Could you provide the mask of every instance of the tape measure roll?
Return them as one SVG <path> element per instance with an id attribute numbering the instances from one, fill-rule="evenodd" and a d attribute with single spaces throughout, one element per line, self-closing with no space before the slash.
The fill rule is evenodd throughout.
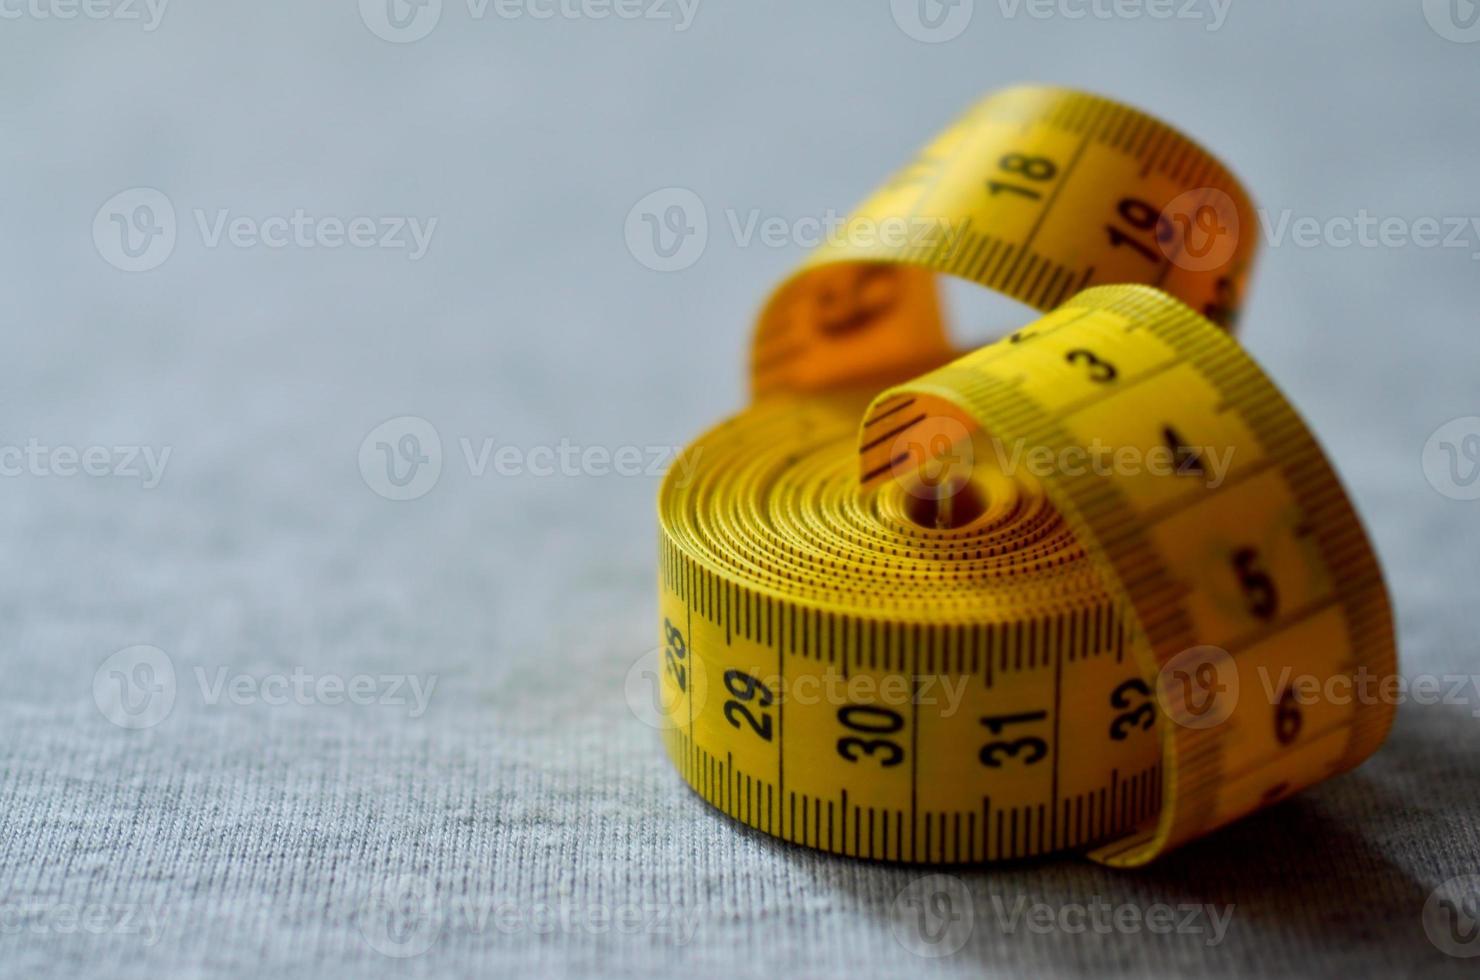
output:
<path id="1" fill-rule="evenodd" d="M 1390 604 L 1371 547 L 1333 471 L 1297 414 L 1212 317 L 1231 327 L 1252 255 L 1248 197 L 1214 159 L 1162 124 L 1102 98 L 1050 89 L 1020 88 L 987 99 L 857 211 L 873 227 L 949 230 L 941 242 L 883 242 L 847 234 L 823 246 L 764 308 L 752 360 L 753 406 L 703 435 L 660 490 L 662 685 L 667 750 L 689 785 L 730 816 L 787 840 L 847 855 L 913 862 L 978 862 L 1078 849 L 1107 864 L 1133 865 L 1358 763 L 1378 747 L 1391 723 L 1391 705 L 1297 697 L 1294 685 L 1389 677 L 1396 668 Z M 934 293 L 936 273 L 957 274 L 1053 311 L 1004 340 L 953 360 Z M 1081 289 L 1110 276 L 1125 284 Z"/>

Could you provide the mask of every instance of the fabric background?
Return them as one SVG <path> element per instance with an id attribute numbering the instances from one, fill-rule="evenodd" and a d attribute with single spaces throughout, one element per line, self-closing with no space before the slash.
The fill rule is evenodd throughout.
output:
<path id="1" fill-rule="evenodd" d="M 1225 22 L 1034 18 L 986 0 L 956 41 L 922 44 L 898 29 L 888 4 L 703 1 L 688 31 L 649 21 L 474 18 L 450 0 L 436 31 L 416 44 L 388 44 L 368 31 L 353 2 L 171 3 L 154 31 L 120 20 L 8 18 L 0 25 L 0 248 L 5 318 L 0 444 L 172 447 L 163 481 L 25 474 L 0 480 L 0 974 L 18 976 L 896 976 L 1457 975 L 1475 963 L 1445 956 L 1426 938 L 1421 909 L 1441 881 L 1480 871 L 1480 746 L 1475 687 L 1457 704 L 1404 704 L 1389 744 L 1364 767 L 1132 874 L 1066 858 L 956 874 L 972 894 L 976 927 L 955 955 L 924 960 L 895 940 L 894 897 L 923 872 L 820 856 L 737 828 L 687 792 L 623 697 L 628 669 L 654 645 L 655 478 L 474 476 L 459 445 L 678 446 L 741 404 L 748 318 L 801 249 L 738 245 L 725 227 L 725 209 L 797 217 L 844 209 L 971 101 L 1004 83 L 1033 79 L 1087 87 L 1139 104 L 1195 134 L 1236 168 L 1272 216 L 1477 216 L 1480 46 L 1441 38 L 1418 1 L 1233 2 Z M 1436 493 L 1420 465 L 1429 435 L 1452 418 L 1480 414 L 1477 237 L 1464 248 L 1266 247 L 1242 338 L 1308 418 L 1341 470 L 1380 551 L 1397 610 L 1404 676 L 1479 673 L 1474 608 L 1480 505 Z M 314 214 L 439 217 L 430 250 L 207 247 L 192 213 L 263 216 Z M 208 703 L 195 673 L 436 676 L 429 706 Z M 993 903 L 1235 904 L 1227 937 L 1003 929 Z M 691 269 L 660 275 L 634 261 L 622 229 L 634 201 L 667 185 L 694 189 L 712 216 L 708 250 Z M 139 185 L 166 193 L 180 216 L 175 253 L 151 272 L 123 273 L 101 259 L 90 229 L 103 201 Z M 371 492 L 356 464 L 362 439 L 386 418 L 423 417 L 440 433 L 444 471 L 430 494 L 399 503 Z M 94 677 L 109 656 L 140 643 L 166 652 L 178 687 L 170 715 L 144 731 L 115 727 L 94 702 Z M 434 901 L 426 929 L 374 940 L 377 888 L 402 878 Z M 540 907 L 677 914 L 693 932 L 547 927 Z M 983 337 L 1027 315 L 991 303 L 967 308 L 962 334 Z M 96 906 L 113 926 L 67 928 L 67 909 Z M 461 912 L 504 908 L 503 927 Z"/>

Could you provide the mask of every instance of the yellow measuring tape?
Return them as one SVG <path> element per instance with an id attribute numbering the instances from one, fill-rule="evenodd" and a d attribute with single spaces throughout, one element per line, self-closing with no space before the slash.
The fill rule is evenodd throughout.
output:
<path id="1" fill-rule="evenodd" d="M 1358 763 L 1379 746 L 1391 724 L 1391 705 L 1295 698 L 1292 683 L 1390 677 L 1396 668 L 1390 605 L 1372 549 L 1338 480 L 1301 418 L 1230 336 L 1254 250 L 1252 204 L 1238 183 L 1214 158 L 1168 126 L 1103 97 L 1025 86 L 987 97 L 862 206 L 764 306 L 752 354 L 753 406 L 702 435 L 659 493 L 662 690 L 669 755 L 692 788 L 732 817 L 775 836 L 837 853 L 904 862 L 982 862 L 1077 848 L 1111 865 L 1132 866 Z M 937 273 L 965 278 L 1050 312 L 1004 340 L 963 356 L 949 346 L 937 299 Z"/>

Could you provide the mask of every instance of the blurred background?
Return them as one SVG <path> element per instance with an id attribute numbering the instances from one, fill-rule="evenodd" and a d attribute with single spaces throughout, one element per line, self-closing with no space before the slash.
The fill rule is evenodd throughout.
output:
<path id="1" fill-rule="evenodd" d="M 757 975 L 891 972 L 1136 972 L 1458 968 L 1424 930 L 1424 898 L 1453 876 L 1479 874 L 1476 684 L 1459 704 L 1405 705 L 1391 746 L 1360 771 L 1190 849 L 1144 877 L 1116 876 L 1071 860 L 966 877 L 981 918 L 965 949 L 937 961 L 915 958 L 890 935 L 889 906 L 909 872 L 822 858 L 739 831 L 688 794 L 623 696 L 625 678 L 654 637 L 656 464 L 745 400 L 744 358 L 752 318 L 768 291 L 805 252 L 796 235 L 746 237 L 750 222 L 841 214 L 981 94 L 1020 80 L 1082 87 L 1135 104 L 1192 134 L 1233 167 L 1257 200 L 1264 242 L 1240 336 L 1305 415 L 1341 471 L 1381 554 L 1398 615 L 1403 673 L 1465 678 L 1476 671 L 1480 469 L 1480 196 L 1473 163 L 1480 146 L 1480 8 L 1465 0 L 1278 4 L 1248 0 L 883 0 L 807 4 L 729 0 L 354 0 L 204 4 L 191 0 L 0 0 L 0 258 L 6 322 L 0 414 L 0 972 L 40 976 L 106 966 L 116 975 L 342 972 L 646 974 L 667 967 Z M 1059 904 L 1093 895 L 1235 903 L 1229 937 L 1009 933 L 985 912 L 1002 889 Z M 696 923 L 691 936 L 534 925 L 532 908 L 660 907 Z M 437 933 L 387 939 L 362 921 L 380 883 L 401 875 L 438 903 Z M 698 201 L 707 229 L 665 256 L 645 230 L 679 189 Z M 984 340 L 1030 314 L 969 303 L 957 336 Z M 515 907 L 516 928 L 474 927 L 456 908 Z M 106 906 L 108 929 L 60 928 L 66 906 Z M 154 940 L 121 924 L 125 905 L 162 923 Z M 331 691 L 369 677 L 359 699 Z"/>

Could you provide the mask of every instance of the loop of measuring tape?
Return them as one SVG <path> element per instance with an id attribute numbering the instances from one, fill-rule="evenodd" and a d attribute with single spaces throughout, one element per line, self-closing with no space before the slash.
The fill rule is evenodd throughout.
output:
<path id="1" fill-rule="evenodd" d="M 1255 246 L 1250 199 L 1220 163 L 1172 129 L 1130 108 L 1087 94 L 1024 86 L 985 99 L 867 202 L 764 306 L 752 355 L 753 406 L 701 436 L 659 493 L 662 696 L 667 750 L 688 784 L 731 817 L 787 840 L 851 856 L 915 862 L 979 862 L 1078 849 L 1107 864 L 1132 866 L 1361 762 L 1384 740 L 1393 709 L 1354 698 L 1308 703 L 1291 684 L 1390 677 L 1396 667 L 1390 603 L 1371 546 L 1336 476 L 1302 420 L 1230 336 Z M 937 273 L 964 278 L 1051 312 L 1005 339 L 960 357 L 950 348 L 936 295 Z M 863 221 L 896 237 L 849 235 Z"/>

